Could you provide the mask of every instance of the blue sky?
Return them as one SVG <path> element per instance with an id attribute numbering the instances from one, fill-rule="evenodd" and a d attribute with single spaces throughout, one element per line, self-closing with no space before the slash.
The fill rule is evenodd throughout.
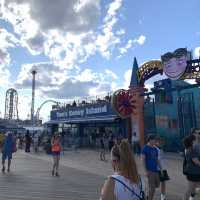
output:
<path id="1" fill-rule="evenodd" d="M 170 0 L 166 1 L 160 0 L 154 0 L 150 1 L 142 0 L 138 1 L 134 0 L 61 0 L 54 1 L 42 0 L 23 0 L 19 1 L 15 0 L 0 0 L 0 73 L 1 77 L 0 84 L 1 105 L 0 108 L 1 116 L 3 116 L 4 110 L 5 93 L 8 88 L 13 87 L 17 89 L 19 96 L 19 108 L 20 118 L 26 118 L 30 113 L 31 91 L 31 75 L 30 73 L 33 68 L 38 71 L 36 78 L 36 109 L 45 99 L 52 99 L 64 102 L 70 99 L 81 97 L 102 95 L 120 88 L 126 88 L 129 84 L 132 65 L 134 56 L 136 56 L 139 64 L 152 59 L 159 59 L 162 54 L 180 47 L 186 47 L 193 52 L 193 56 L 198 56 L 198 52 L 200 45 L 200 12 L 199 14 L 200 1 L 196 0 Z M 41 111 L 41 116 L 47 120 L 50 110 L 50 104 Z M 150 79 L 147 84 L 151 85 L 155 79 Z"/>

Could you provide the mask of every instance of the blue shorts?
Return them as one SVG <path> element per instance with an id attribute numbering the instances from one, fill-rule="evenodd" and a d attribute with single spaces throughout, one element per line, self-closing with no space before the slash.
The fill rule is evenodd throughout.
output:
<path id="1" fill-rule="evenodd" d="M 2 160 L 6 160 L 8 157 L 8 160 L 11 160 L 12 158 L 12 153 L 10 152 L 4 152 L 6 153 L 2 153 Z"/>
<path id="2" fill-rule="evenodd" d="M 60 152 L 52 152 L 52 155 L 55 156 L 60 156 Z"/>

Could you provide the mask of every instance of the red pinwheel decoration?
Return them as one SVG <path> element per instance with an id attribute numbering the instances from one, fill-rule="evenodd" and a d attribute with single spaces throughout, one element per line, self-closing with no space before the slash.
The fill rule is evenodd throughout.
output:
<path id="1" fill-rule="evenodd" d="M 112 106 L 115 111 L 121 116 L 119 117 L 125 118 L 129 117 L 132 114 L 136 115 L 137 114 L 136 110 L 137 104 L 137 96 L 129 90 L 120 89 L 115 92 L 114 93 L 112 97 Z"/>

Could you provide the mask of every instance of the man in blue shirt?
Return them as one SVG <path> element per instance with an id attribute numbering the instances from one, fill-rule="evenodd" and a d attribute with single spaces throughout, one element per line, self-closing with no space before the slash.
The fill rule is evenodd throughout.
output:
<path id="1" fill-rule="evenodd" d="M 5 137 L 3 146 L 2 151 L 2 171 L 4 174 L 5 170 L 5 160 L 8 159 L 8 165 L 7 172 L 10 172 L 11 161 L 12 159 L 12 154 L 14 151 L 14 149 L 13 148 L 15 143 L 14 142 L 14 138 L 12 134 L 12 132 L 7 132 L 6 135 L 6 137 Z"/>
<path id="2" fill-rule="evenodd" d="M 154 195 L 155 193 L 155 189 L 159 187 L 160 183 L 159 175 L 158 171 L 159 167 L 158 152 L 157 148 L 155 146 L 156 140 L 156 136 L 154 135 L 149 135 L 147 140 L 147 144 L 144 147 L 142 151 L 142 158 L 145 171 L 145 173 L 148 179 L 149 189 L 149 200 L 153 200 Z"/>

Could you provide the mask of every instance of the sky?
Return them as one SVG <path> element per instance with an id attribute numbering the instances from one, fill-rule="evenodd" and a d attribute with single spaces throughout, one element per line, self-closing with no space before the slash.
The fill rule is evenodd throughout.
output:
<path id="1" fill-rule="evenodd" d="M 31 72 L 34 68 L 37 72 L 36 77 L 36 86 L 35 109 L 37 109 L 44 101 L 49 99 L 61 102 L 66 102 L 70 99 L 84 98 L 90 96 L 101 96 L 114 91 L 120 88 L 128 88 L 129 84 L 134 57 L 136 57 L 139 65 L 147 61 L 155 59 L 160 59 L 161 55 L 169 51 L 173 51 L 178 48 L 186 47 L 192 51 L 194 57 L 199 57 L 200 41 L 200 14 L 199 10 L 200 4 L 200 0 L 153 0 L 149 1 L 145 0 L 56 0 L 0 0 L 0 117 L 4 117 L 5 93 L 10 88 L 15 88 L 18 93 L 19 102 L 18 106 L 20 119 L 26 119 L 30 117 L 31 103 L 31 83 L 32 77 Z M 44 120 L 48 120 L 50 114 L 51 104 L 47 104 L 41 111 L 40 117 Z M 146 87 L 151 86 L 156 79 L 156 77 L 151 79 L 147 82 Z"/>

